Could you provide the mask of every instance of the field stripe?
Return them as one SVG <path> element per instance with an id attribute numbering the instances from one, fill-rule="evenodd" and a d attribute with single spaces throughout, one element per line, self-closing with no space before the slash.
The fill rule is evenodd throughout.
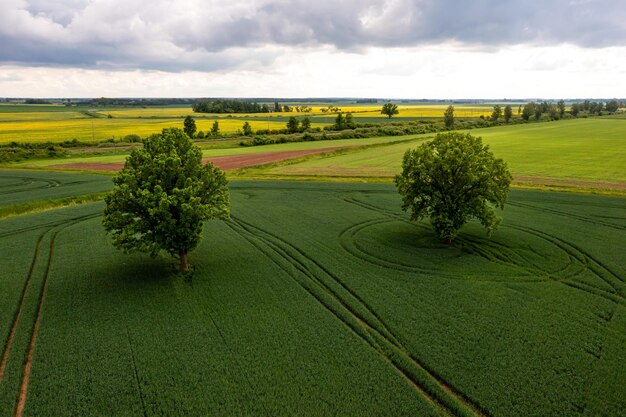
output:
<path id="1" fill-rule="evenodd" d="M 508 202 L 509 205 L 541 212 L 555 214 L 564 217 L 582 221 L 607 227 L 619 230 L 626 230 L 626 219 L 617 217 L 615 220 L 623 220 L 625 224 L 616 224 L 609 221 L 602 220 L 595 217 L 578 215 L 559 210 L 547 208 L 541 208 L 531 204 L 516 202 Z M 613 219 L 611 216 L 604 216 L 604 218 Z"/>
<path id="2" fill-rule="evenodd" d="M 37 335 L 41 319 L 41 313 L 51 265 L 54 248 L 55 239 L 58 231 L 55 231 L 51 238 L 48 259 L 42 287 L 40 293 L 37 308 L 36 317 L 32 332 L 26 361 L 24 367 L 21 385 L 20 386 L 19 393 L 14 415 L 16 417 L 22 417 L 25 405 L 28 386 L 32 364 L 36 342 Z"/>
<path id="3" fill-rule="evenodd" d="M 34 253 L 26 280 L 25 280 L 21 294 L 19 303 L 13 321 L 0 363 L 0 384 L 3 380 L 11 346 L 24 306 L 26 295 L 28 291 L 34 270 L 38 257 L 41 243 L 44 236 L 48 231 L 46 231 L 39 236 L 36 242 Z"/>
<path id="4" fill-rule="evenodd" d="M 54 231 L 51 237 L 47 263 L 43 278 L 43 282 L 41 287 L 37 305 L 35 322 L 32 328 L 30 341 L 26 360 L 23 368 L 22 379 L 15 408 L 14 417 L 22 417 L 26 401 L 31 370 L 37 339 L 38 330 L 41 322 L 42 312 L 45 296 L 48 284 L 48 280 L 52 264 L 55 244 L 57 235 L 65 228 L 89 219 L 101 216 L 101 213 L 96 213 L 77 217 L 66 221 L 58 229 Z"/>
<path id="5" fill-rule="evenodd" d="M 127 327 L 126 331 L 131 355 L 131 359 L 136 383 L 141 403 L 143 414 L 144 417 L 147 417 L 147 412 L 144 395 L 141 385 L 137 367 L 136 363 L 135 354 L 129 330 Z"/>

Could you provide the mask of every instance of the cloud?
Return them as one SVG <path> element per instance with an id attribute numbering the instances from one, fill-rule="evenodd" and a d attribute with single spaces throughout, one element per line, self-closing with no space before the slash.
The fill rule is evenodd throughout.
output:
<path id="1" fill-rule="evenodd" d="M 126 70 L 138 68 L 171 71 L 216 71 L 232 69 L 261 68 L 271 65 L 282 54 L 304 49 L 313 50 L 330 47 L 340 51 L 364 53 L 370 48 L 388 48 L 453 44 L 476 50 L 495 50 L 513 45 L 549 45 L 570 44 L 592 49 L 626 45 L 626 8 L 621 0 L 577 0 L 525 1 L 477 0 L 466 2 L 455 0 L 315 0 L 232 0 L 228 2 L 213 0 L 89 0 L 1 0 L 0 5 L 0 63 L 10 64 Z"/>

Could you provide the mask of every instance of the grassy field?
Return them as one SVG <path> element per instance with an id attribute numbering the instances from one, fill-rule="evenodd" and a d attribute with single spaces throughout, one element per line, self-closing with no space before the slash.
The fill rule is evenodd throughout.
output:
<path id="1" fill-rule="evenodd" d="M 611 182 L 626 182 L 626 122 L 618 119 L 580 119 L 559 122 L 517 125 L 471 130 L 472 134 L 483 137 L 485 143 L 489 144 L 496 156 L 502 158 L 507 162 L 514 177 L 522 178 L 553 179 Z M 383 148 L 370 149 L 337 156 L 312 159 L 296 164 L 292 164 L 271 169 L 267 173 L 273 175 L 318 175 L 341 176 L 392 176 L 399 172 L 403 155 L 407 148 L 404 143 Z"/>
<path id="2" fill-rule="evenodd" d="M 222 145 L 216 145 L 203 150 L 203 157 L 215 157 L 279 152 L 294 151 L 341 147 L 357 147 L 381 144 L 381 145 L 399 142 L 411 144 L 423 140 L 427 137 L 431 137 L 433 135 L 412 135 L 414 136 L 390 137 L 379 137 L 360 139 L 344 139 L 325 141 L 297 142 L 262 146 L 243 147 L 238 146 L 238 142 L 232 143 L 225 143 Z M 9 165 L 15 167 L 23 167 L 42 168 L 59 164 L 87 162 L 88 163 L 102 163 L 121 162 L 125 161 L 127 155 L 118 153 L 111 155 L 106 154 L 102 155 L 85 155 L 82 153 L 75 153 L 67 158 L 57 159 L 29 160 Z"/>
<path id="3" fill-rule="evenodd" d="M 24 416 L 83 415 L 150 416 L 154 415 L 381 416 L 623 416 L 626 408 L 626 266 L 623 261 L 626 244 L 626 205 L 623 198 L 523 191 L 512 191 L 502 228 L 489 240 L 475 223 L 464 228 L 455 247 L 440 244 L 426 224 L 411 224 L 399 209 L 400 199 L 391 185 L 266 182 L 232 183 L 232 221 L 207 223 L 203 243 L 190 257 L 195 270 L 191 283 L 175 274 L 168 260 L 140 255 L 125 255 L 113 249 L 100 224 L 102 205 L 97 203 L 0 220 L 3 274 L 0 283 L 0 343 L 4 365 L 0 379 L 0 417 L 13 416 L 16 404 L 24 404 Z M 22 186 L 0 173 L 5 189 Z M 48 179 L 59 181 L 55 172 Z"/>
<path id="4" fill-rule="evenodd" d="M 626 189 L 626 169 L 623 163 L 626 158 L 626 124 L 622 118 L 595 118 L 542 123 L 523 124 L 471 130 L 472 134 L 482 137 L 498 157 L 503 158 L 508 164 L 517 184 L 532 186 L 550 186 L 621 190 Z M 309 179 L 362 178 L 390 179 L 399 172 L 403 153 L 410 147 L 414 147 L 434 136 L 427 134 L 410 136 L 304 142 L 240 148 L 237 141 L 220 143 L 205 143 L 204 157 L 216 157 L 340 147 L 364 147 L 341 152 L 337 155 L 311 156 L 297 161 L 278 163 L 271 166 L 246 170 L 235 174 L 240 178 L 305 178 Z M 99 163 L 122 162 L 126 157 L 123 151 L 108 153 L 103 151 L 95 154 L 74 153 L 63 159 L 27 160 L 9 166 L 39 168 L 68 163 Z"/>

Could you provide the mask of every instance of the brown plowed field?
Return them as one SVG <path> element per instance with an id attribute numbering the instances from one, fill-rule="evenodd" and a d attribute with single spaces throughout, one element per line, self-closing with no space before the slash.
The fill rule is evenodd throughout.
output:
<path id="1" fill-rule="evenodd" d="M 216 166 L 222 169 L 227 170 L 276 162 L 299 157 L 342 149 L 349 148 L 350 146 L 333 147 L 305 150 L 261 153 L 203 158 L 203 163 L 211 162 Z M 125 162 L 105 163 L 82 163 L 77 163 L 57 165 L 50 166 L 50 168 L 69 169 L 77 169 L 97 171 L 120 171 Z"/>

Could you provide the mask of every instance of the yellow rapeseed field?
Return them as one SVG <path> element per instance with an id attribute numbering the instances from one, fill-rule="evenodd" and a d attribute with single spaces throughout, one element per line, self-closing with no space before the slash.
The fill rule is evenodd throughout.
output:
<path id="1" fill-rule="evenodd" d="M 52 118 L 51 120 L 36 120 L 0 121 L 0 143 L 19 142 L 60 142 L 76 138 L 81 141 L 104 140 L 112 138 L 120 139 L 129 134 L 137 134 L 143 137 L 151 134 L 160 132 L 163 128 L 176 127 L 183 128 L 183 119 L 138 119 L 80 118 L 60 120 Z M 242 128 L 245 121 L 236 119 L 218 119 L 220 131 L 225 133 L 234 132 Z M 285 122 L 262 120 L 248 120 L 253 130 L 264 129 L 281 129 L 285 127 Z M 199 131 L 209 131 L 213 123 L 214 119 L 200 119 L 195 121 Z M 4 118 L 4 114 L 0 113 L 0 119 Z"/>
<path id="2" fill-rule="evenodd" d="M 343 113 L 351 112 L 356 118 L 386 118 L 380 112 L 382 104 L 372 105 L 350 105 L 332 104 L 333 109 L 328 112 L 328 105 L 313 105 L 308 113 L 297 112 L 294 105 L 291 112 L 248 114 L 211 114 L 195 113 L 188 107 L 126 108 L 96 109 L 75 107 L 70 108 L 62 106 L 0 106 L 0 143 L 19 142 L 40 142 L 45 141 L 58 142 L 75 139 L 83 141 L 100 141 L 113 138 L 120 139 L 129 134 L 137 134 L 143 137 L 158 132 L 167 127 L 183 127 L 183 118 L 188 115 L 194 116 L 199 131 L 209 131 L 214 121 L 218 119 L 222 133 L 232 133 L 241 129 L 245 121 L 249 122 L 253 130 L 266 129 L 281 129 L 285 127 L 288 116 L 304 116 L 308 114 L 312 116 L 312 127 L 319 127 L 329 123 L 327 117 L 324 123 L 316 122 L 316 116 L 327 115 L 334 118 L 336 108 Z M 440 118 L 447 106 L 443 105 L 407 105 L 399 107 L 399 114 L 394 117 L 407 118 Z M 475 117 L 491 114 L 492 107 L 487 105 L 479 106 L 455 106 L 457 117 Z"/>

